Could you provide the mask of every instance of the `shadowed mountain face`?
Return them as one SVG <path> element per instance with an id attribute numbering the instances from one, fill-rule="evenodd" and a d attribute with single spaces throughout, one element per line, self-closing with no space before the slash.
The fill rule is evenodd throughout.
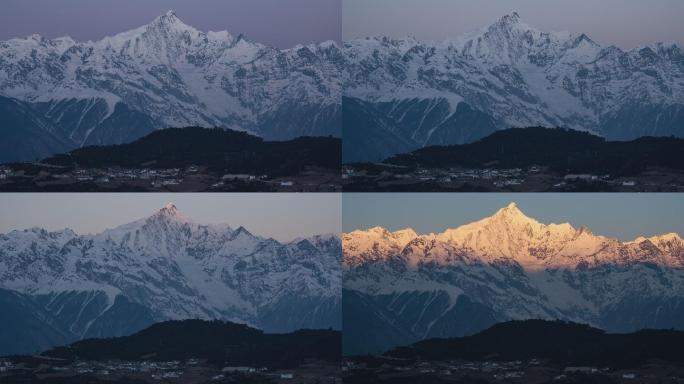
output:
<path id="1" fill-rule="evenodd" d="M 220 127 L 242 130 L 270 139 L 289 139 L 300 136 L 339 136 L 341 132 L 341 77 L 343 60 L 340 49 L 333 41 L 280 50 L 225 32 L 201 32 L 183 23 L 172 11 L 155 19 L 148 25 L 94 42 L 78 43 L 67 37 L 50 40 L 37 35 L 0 42 L 0 96 L 25 104 L 26 112 L 22 118 L 12 117 L 8 126 L 28 149 L 5 154 L 5 160 L 33 160 L 64 150 L 57 142 L 71 149 L 86 145 L 126 143 L 161 128 L 191 126 Z M 57 141 L 49 145 L 36 142 L 36 137 L 45 142 Z"/>
<path id="2" fill-rule="evenodd" d="M 173 204 L 169 204 L 152 216 L 93 235 L 78 235 L 69 230 L 49 232 L 39 228 L 0 234 L 0 297 L 9 305 L 0 318 L 0 354 L 33 352 L 51 346 L 89 337 L 106 337 L 127 335 L 158 321 L 192 318 L 234 320 L 253 325 L 270 332 L 290 331 L 303 328 L 341 328 L 341 300 L 340 239 L 334 235 L 323 235 L 284 243 L 254 235 L 242 227 L 234 229 L 224 225 L 201 225 L 186 219 Z"/>
<path id="3" fill-rule="evenodd" d="M 0 143 L 0 163 L 16 160 L 38 159 L 47 154 L 63 152 L 71 148 L 69 141 L 61 138 L 54 124 L 48 119 L 35 112 L 31 105 L 15 99 L 0 96 L 0 135 L 3 139 Z"/>
<path id="4" fill-rule="evenodd" d="M 345 353 L 361 353 L 382 351 L 394 346 L 427 338 L 470 335 L 498 322 L 515 319 L 560 319 L 591 324 L 606 330 L 624 332 L 647 328 L 684 328 L 682 320 L 684 299 L 684 240 L 674 233 L 624 242 L 594 234 L 586 226 L 577 229 L 568 224 L 543 224 L 524 215 L 514 203 L 490 217 L 437 234 L 419 235 L 410 229 L 392 232 L 379 227 L 347 233 L 343 237 L 343 261 L 344 279 L 343 310 L 345 322 L 359 326 L 345 327 L 344 340 Z"/>
<path id="5" fill-rule="evenodd" d="M 349 137 L 359 140 L 348 143 L 350 147 L 361 146 L 365 135 L 372 138 L 382 132 L 392 132 L 387 145 L 380 142 L 362 152 L 345 153 L 344 162 L 379 160 L 378 152 L 383 155 L 405 152 L 406 142 L 413 150 L 425 146 L 469 143 L 491 134 L 494 130 L 528 126 L 563 127 L 593 132 L 612 140 L 629 140 L 644 136 L 684 136 L 684 88 L 681 81 L 684 77 L 684 50 L 674 43 L 659 43 L 625 52 L 616 47 L 599 45 L 584 34 L 576 35 L 565 32 L 544 32 L 525 24 L 515 12 L 480 30 L 441 42 L 420 42 L 411 38 L 397 39 L 382 37 L 350 40 L 345 42 L 343 49 L 347 61 L 343 92 L 346 99 L 364 108 L 344 108 L 344 120 L 356 121 L 355 126 L 345 126 L 345 132 L 359 130 Z"/>

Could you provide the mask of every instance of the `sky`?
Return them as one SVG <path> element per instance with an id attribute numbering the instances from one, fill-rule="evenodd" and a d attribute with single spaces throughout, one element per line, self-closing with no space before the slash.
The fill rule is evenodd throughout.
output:
<path id="1" fill-rule="evenodd" d="M 632 240 L 641 235 L 650 236 L 675 232 L 684 237 L 684 221 L 681 216 L 684 211 L 684 194 L 670 194 L 664 193 L 648 194 L 626 193 L 615 194 L 607 193 L 583 194 L 559 193 L 398 193 L 379 193 L 374 194 L 352 193 L 343 195 L 343 232 L 380 226 L 393 231 L 409 227 L 422 234 L 443 232 L 446 228 L 454 228 L 490 216 L 513 201 L 524 214 L 545 224 L 570 222 L 576 229 L 585 224 L 595 234 L 619 239 L 623 241 Z"/>
<path id="2" fill-rule="evenodd" d="M 104 37 L 142 26 L 170 10 L 174 10 L 177 16 L 187 24 L 204 31 L 212 30 L 216 31 L 227 30 L 234 35 L 243 34 L 252 40 L 281 48 L 289 48 L 295 45 L 330 40 L 341 41 L 341 0 L 2 0 L 0 4 L 0 40 L 28 36 L 36 33 L 48 38 L 70 36 L 77 41 L 98 40 Z"/>
<path id="3" fill-rule="evenodd" d="M 184 193 L 52 193 L 48 194 L 34 193 L 2 193 L 0 197 L 0 233 L 6 233 L 12 230 L 37 227 L 49 230 L 71 229 L 80 234 L 95 233 L 150 216 L 170 202 L 174 203 L 182 215 L 200 224 L 228 224 L 235 229 L 241 225 L 255 235 L 274 238 L 280 241 L 288 241 L 317 234 L 341 233 L 341 194 L 325 193 L 230 193 L 224 194 Z"/>
<path id="4" fill-rule="evenodd" d="M 342 15 L 342 34 L 344 39 L 381 35 L 395 37 L 413 36 L 424 41 L 439 41 L 488 26 L 504 15 L 517 11 L 524 22 L 543 31 L 567 31 L 586 34 L 595 41 L 607 45 L 614 45 L 627 49 L 662 41 L 676 41 L 684 46 L 684 1 L 680 0 L 485 0 L 344 0 Z"/>
<path id="5" fill-rule="evenodd" d="M 386 35 L 395 37 L 414 36 L 422 40 L 441 40 L 487 26 L 502 16 L 517 11 L 525 22 L 542 30 L 554 31 L 565 30 L 586 34 L 599 43 L 616 45 L 624 49 L 628 49 L 661 41 L 677 41 L 684 46 L 684 25 L 681 21 L 684 10 L 684 1 L 679 0 L 380 0 L 2 0 L 0 16 L 0 40 L 26 36 L 36 33 L 51 38 L 69 35 L 78 41 L 95 40 L 144 25 L 172 8 L 183 22 L 202 30 L 227 30 L 236 35 L 243 32 L 250 39 L 281 48 L 288 48 L 298 44 L 379 35 Z"/>
<path id="6" fill-rule="evenodd" d="M 394 230 L 410 227 L 421 233 L 439 232 L 478 220 L 491 215 L 511 202 L 515 202 L 526 215 L 546 224 L 568 222 L 577 228 L 582 225 L 588 226 L 594 233 L 627 241 L 642 235 L 649 236 L 674 232 L 684 236 L 684 194 L 635 194 L 585 193 L 579 194 L 557 193 L 474 193 L 347 193 L 343 195 L 331 193 L 232 193 L 228 194 L 180 193 L 112 193 L 51 193 L 5 193 L 0 195 L 0 233 L 35 227 L 55 230 L 70 228 L 80 234 L 95 233 L 151 215 L 169 202 L 173 202 L 184 216 L 200 224 L 228 224 L 235 228 L 241 225 L 254 234 L 283 241 L 317 234 L 346 232 L 378 226 Z"/>

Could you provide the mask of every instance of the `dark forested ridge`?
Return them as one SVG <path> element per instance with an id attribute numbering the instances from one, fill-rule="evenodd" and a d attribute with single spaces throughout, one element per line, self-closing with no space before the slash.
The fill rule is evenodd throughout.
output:
<path id="1" fill-rule="evenodd" d="M 331 137 L 303 137 L 286 141 L 268 141 L 244 132 L 215 128 L 186 127 L 188 128 L 172 128 L 156 131 L 131 143 L 118 145 L 84 147 L 70 152 L 45 159 L 44 163 L 62 166 L 77 166 L 83 168 L 95 168 L 116 166 L 131 168 L 135 167 L 172 168 L 193 165 L 208 166 L 210 170 L 218 172 L 281 175 L 289 175 L 298 173 L 306 166 L 339 169 L 341 159 L 341 139 Z"/>
<path id="2" fill-rule="evenodd" d="M 620 366 L 634 366 L 655 359 L 684 364 L 684 332 L 671 330 L 644 330 L 627 334 L 610 334 L 587 325 L 561 321 L 526 320 L 500 323 L 472 336 L 424 340 L 407 347 L 400 347 L 387 352 L 388 356 L 418 360 L 444 360 L 455 359 L 478 360 L 528 360 L 532 358 L 540 358 L 567 365 Z"/>
<path id="3" fill-rule="evenodd" d="M 607 141 L 603 138 L 589 133 L 566 129 L 554 128 L 530 127 L 532 128 L 517 128 L 499 131 L 471 144 L 427 147 L 405 154 L 397 155 L 386 160 L 387 163 L 426 168 L 435 168 L 459 166 L 473 168 L 487 167 L 500 168 L 522 168 L 535 165 L 548 167 L 553 171 L 568 173 L 580 173 L 630 175 L 638 173 L 648 167 L 659 167 L 684 170 L 684 139 L 669 137 L 644 137 L 630 141 Z"/>
<path id="4" fill-rule="evenodd" d="M 183 360 L 191 358 L 207 359 L 209 363 L 219 366 L 228 362 L 235 366 L 245 365 L 258 367 L 281 368 L 295 367 L 303 363 L 305 359 L 315 359 L 333 362 L 341 361 L 341 335 L 339 331 L 327 330 L 302 330 L 284 334 L 268 334 L 245 325 L 220 321 L 184 320 L 158 323 L 132 335 L 123 337 L 82 340 L 67 346 L 54 348 L 42 354 L 46 357 L 80 361 L 117 359 L 129 361 L 147 360 L 158 361 Z"/>

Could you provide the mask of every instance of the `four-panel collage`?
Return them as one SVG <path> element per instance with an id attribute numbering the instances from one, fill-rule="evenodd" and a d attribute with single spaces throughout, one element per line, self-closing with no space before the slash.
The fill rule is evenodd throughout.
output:
<path id="1" fill-rule="evenodd" d="M 684 383 L 684 127 L 684 2 L 675 0 L 215 0 L 0 0 L 0 384 L 251 384 L 384 384 L 510 383 L 515 384 Z"/>

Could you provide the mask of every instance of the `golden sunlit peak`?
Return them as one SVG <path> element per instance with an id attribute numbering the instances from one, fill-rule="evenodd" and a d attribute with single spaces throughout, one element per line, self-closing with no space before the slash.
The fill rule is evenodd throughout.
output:
<path id="1" fill-rule="evenodd" d="M 517 223 L 536 223 L 536 220 L 530 218 L 521 211 L 518 206 L 516 202 L 510 202 L 507 206 L 500 209 L 492 216 L 487 219 L 491 220 L 498 221 L 502 220 L 509 224 L 514 222 Z"/>
<path id="2" fill-rule="evenodd" d="M 157 211 L 152 217 L 157 218 L 162 218 L 166 220 L 170 220 L 182 222 L 189 222 L 189 220 L 183 216 L 176 206 L 173 202 L 168 202 L 165 206 Z"/>
<path id="3" fill-rule="evenodd" d="M 497 213 L 498 214 L 513 214 L 517 215 L 518 214 L 522 214 L 516 202 L 511 202 L 505 207 L 500 209 Z"/>

